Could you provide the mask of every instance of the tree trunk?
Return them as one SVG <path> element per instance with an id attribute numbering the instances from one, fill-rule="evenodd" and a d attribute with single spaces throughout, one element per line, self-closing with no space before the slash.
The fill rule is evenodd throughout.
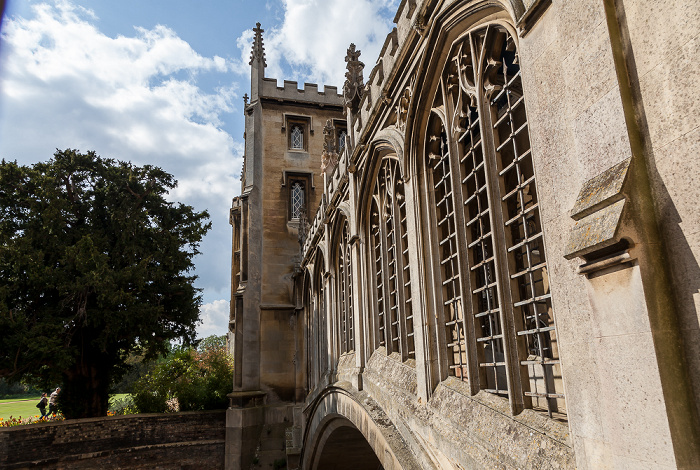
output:
<path id="1" fill-rule="evenodd" d="M 106 416 L 108 408 L 110 377 L 109 373 L 111 366 L 98 354 L 88 354 L 69 369 L 63 373 L 63 387 L 59 395 L 59 408 L 66 418 L 82 418 Z"/>

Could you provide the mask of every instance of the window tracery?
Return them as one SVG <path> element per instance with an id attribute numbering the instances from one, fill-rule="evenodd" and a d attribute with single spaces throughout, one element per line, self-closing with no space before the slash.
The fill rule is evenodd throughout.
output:
<path id="1" fill-rule="evenodd" d="M 352 266 L 349 227 L 348 223 L 346 218 L 342 224 L 337 251 L 338 273 L 337 280 L 339 303 L 339 324 L 340 344 L 341 354 L 354 351 L 355 347 L 354 343 L 353 284 Z"/>
<path id="2" fill-rule="evenodd" d="M 542 232 L 517 50 L 510 32 L 503 25 L 491 24 L 471 31 L 454 42 L 442 73 L 433 115 L 429 121 L 426 151 L 436 213 L 435 228 L 438 240 L 444 321 L 450 373 L 463 380 L 474 380 L 483 390 L 510 398 L 516 409 L 521 406 L 547 409 L 549 415 L 565 411 L 563 391 Z"/>
<path id="3" fill-rule="evenodd" d="M 377 327 L 377 345 L 386 347 L 389 353 L 396 352 L 404 359 L 416 357 L 413 336 L 413 318 L 411 300 L 405 201 L 403 184 L 397 160 L 388 157 L 382 163 L 377 177 L 369 220 L 369 236 L 371 241 L 370 256 L 376 282 L 376 291 L 377 309 L 375 315 L 375 320 Z"/>

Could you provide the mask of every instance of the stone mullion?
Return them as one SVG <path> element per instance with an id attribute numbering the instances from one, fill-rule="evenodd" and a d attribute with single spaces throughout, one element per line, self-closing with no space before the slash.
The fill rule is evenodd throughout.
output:
<path id="1" fill-rule="evenodd" d="M 506 236 L 503 223 L 504 219 L 503 209 L 500 203 L 500 185 L 496 155 L 496 147 L 493 124 L 492 108 L 490 104 L 490 97 L 484 91 L 483 69 L 494 32 L 494 28 L 488 27 L 484 40 L 481 55 L 478 59 L 479 68 L 477 76 L 477 106 L 480 116 L 480 129 L 484 159 L 486 182 L 486 188 L 489 204 L 489 214 L 493 241 L 495 274 L 497 279 L 500 310 L 501 332 L 503 336 L 504 359 L 506 364 L 506 376 L 509 402 L 512 414 L 519 414 L 524 408 L 521 373 L 520 369 L 515 329 L 510 277 L 508 267 Z"/>
<path id="2" fill-rule="evenodd" d="M 395 164 L 391 180 L 393 197 L 392 200 L 392 207 L 394 226 L 394 251 L 396 275 L 397 302 L 398 306 L 397 312 L 399 325 L 399 341 L 401 349 L 402 360 L 408 359 L 408 344 L 406 314 L 406 302 L 404 288 L 404 270 L 402 242 L 402 238 L 403 230 L 401 224 L 401 214 L 397 194 L 398 164 Z"/>
<path id="3" fill-rule="evenodd" d="M 376 281 L 377 277 L 376 264 L 377 266 L 376 245 L 379 240 L 379 234 L 376 235 L 372 227 L 373 209 L 373 205 L 378 205 L 378 198 L 373 197 L 370 203 L 370 213 L 367 222 L 367 234 L 368 240 L 367 247 L 367 256 L 370 261 L 368 264 L 368 272 L 371 272 L 371 276 L 369 276 L 372 296 L 372 305 L 376 304 L 377 308 L 368 309 L 372 314 L 371 326 L 372 330 L 371 335 L 372 339 L 371 348 L 368 358 L 374 350 L 381 346 L 381 337 L 383 334 L 380 327 L 379 308 L 379 285 Z M 383 292 L 384 287 L 382 284 L 382 304 L 384 303 Z M 377 212 L 377 222 L 379 219 L 378 210 Z M 382 310 L 382 316 L 384 315 Z"/>
<path id="4" fill-rule="evenodd" d="M 328 312 L 328 316 L 329 320 L 327 325 L 327 329 L 329 337 L 328 345 L 329 353 L 328 358 L 329 372 L 333 374 L 337 373 L 337 363 L 340 356 L 340 348 L 339 333 L 340 329 L 339 322 L 339 306 L 337 301 L 338 297 L 337 286 L 338 283 L 336 277 L 330 272 L 325 273 L 326 292 Z"/>
<path id="5" fill-rule="evenodd" d="M 408 180 L 404 175 L 404 195 L 406 202 L 409 268 L 411 279 L 411 295 L 413 300 L 411 306 L 413 313 L 415 357 L 416 361 L 417 396 L 420 401 L 427 403 L 440 378 L 437 350 L 437 339 L 435 335 L 435 325 L 431 323 L 435 316 L 427 313 L 432 309 L 422 308 L 428 305 L 427 290 L 419 287 L 428 285 L 428 279 L 436 279 L 427 273 L 425 269 L 428 265 L 424 263 L 423 247 L 433 245 L 423 243 L 421 226 L 432 226 L 432 224 L 420 224 L 428 218 L 421 217 L 422 211 L 427 211 L 427 207 L 421 205 L 417 202 L 426 199 L 416 198 L 414 194 L 420 194 L 419 180 L 426 181 L 425 167 L 423 173 Z"/>
<path id="6" fill-rule="evenodd" d="M 386 221 L 383 215 L 383 210 L 385 203 L 386 194 L 379 193 L 379 215 L 378 219 L 379 227 L 379 237 L 381 245 L 382 262 L 382 275 L 384 290 L 384 324 L 385 346 L 387 355 L 393 353 L 393 345 L 391 327 L 391 295 L 390 291 L 391 287 L 390 281 L 388 259 L 387 232 Z"/>
<path id="7" fill-rule="evenodd" d="M 348 220 L 348 228 L 350 232 L 349 246 L 351 258 L 351 268 L 352 272 L 348 273 L 353 279 L 352 286 L 353 286 L 351 294 L 353 298 L 351 309 L 353 309 L 353 326 L 355 358 L 355 365 L 356 369 L 353 375 L 353 379 L 356 389 L 362 390 L 362 379 L 361 375 L 365 366 L 367 355 L 365 349 L 365 324 L 363 314 L 363 301 L 366 299 L 361 299 L 361 290 L 359 287 L 367 284 L 366 279 L 364 276 L 362 249 L 363 244 L 358 234 L 356 202 L 357 200 L 357 191 L 355 174 L 350 174 L 349 183 L 349 198 L 351 205 L 351 211 L 354 216 L 352 219 L 353 223 Z"/>
<path id="8" fill-rule="evenodd" d="M 456 245 L 458 254 L 458 264 L 460 272 L 460 280 L 462 315 L 461 321 L 464 338 L 464 346 L 468 385 L 471 393 L 476 394 L 480 389 L 479 370 L 471 298 L 471 272 L 469 268 L 469 261 L 467 243 L 463 190 L 460 160 L 461 156 L 455 135 L 455 130 L 459 123 L 449 122 L 450 113 L 447 113 L 446 129 L 452 189 L 455 220 Z M 456 109 L 450 93 L 444 93 L 446 105 L 450 110 Z"/>

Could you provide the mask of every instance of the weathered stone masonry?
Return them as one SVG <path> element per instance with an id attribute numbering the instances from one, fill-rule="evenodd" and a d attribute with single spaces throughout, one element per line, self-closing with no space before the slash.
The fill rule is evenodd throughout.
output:
<path id="1" fill-rule="evenodd" d="M 365 82 L 360 50 L 349 46 L 343 98 L 313 86 L 276 88 L 265 79 L 261 32 L 258 26 L 252 61 L 253 79 L 247 131 L 243 197 L 233 202 L 232 219 L 239 252 L 232 306 L 242 297 L 231 315 L 236 360 L 248 360 L 250 381 L 235 382 L 229 419 L 262 406 L 289 406 L 288 454 L 290 467 L 378 468 L 700 468 L 700 267 L 700 184 L 698 86 L 692 59 L 700 30 L 700 7 L 695 2 L 631 0 L 424 0 L 403 0 L 380 55 Z M 302 167 L 290 152 L 287 122 L 309 130 L 303 171 L 313 172 L 314 186 L 306 223 L 283 218 L 291 201 L 283 189 L 287 176 Z M 247 297 L 258 281 L 250 272 L 253 258 L 260 271 L 282 274 L 265 282 L 262 298 Z M 228 468 L 244 460 L 245 447 L 229 440 Z M 280 195 L 249 207 L 259 189 Z M 279 393 L 281 383 L 294 392 L 294 400 Z M 287 261 L 275 257 L 282 243 Z M 337 137 L 344 130 L 342 151 Z"/>
<path id="2" fill-rule="evenodd" d="M 208 411 L 165 414 L 146 414 L 75 420 L 51 423 L 44 423 L 0 429 L 0 468 L 7 469 L 42 468 L 65 469 L 125 468 L 134 469 L 181 469 L 222 468 L 224 464 L 225 413 L 221 411 Z"/>

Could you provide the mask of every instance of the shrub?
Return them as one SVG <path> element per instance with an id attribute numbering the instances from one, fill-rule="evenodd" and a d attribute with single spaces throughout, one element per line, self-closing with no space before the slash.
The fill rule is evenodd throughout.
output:
<path id="1" fill-rule="evenodd" d="M 137 409 L 134 403 L 133 399 L 129 394 L 121 398 L 114 398 L 110 400 L 108 416 L 133 414 L 137 412 Z"/>
<path id="2" fill-rule="evenodd" d="M 214 346 L 199 351 L 192 348 L 184 348 L 177 351 L 152 371 L 138 380 L 134 385 L 134 403 L 140 412 L 161 412 L 172 411 L 173 407 L 168 405 L 176 398 L 180 411 L 219 409 L 227 407 L 227 394 L 232 390 L 233 374 L 233 362 L 224 347 Z"/>

